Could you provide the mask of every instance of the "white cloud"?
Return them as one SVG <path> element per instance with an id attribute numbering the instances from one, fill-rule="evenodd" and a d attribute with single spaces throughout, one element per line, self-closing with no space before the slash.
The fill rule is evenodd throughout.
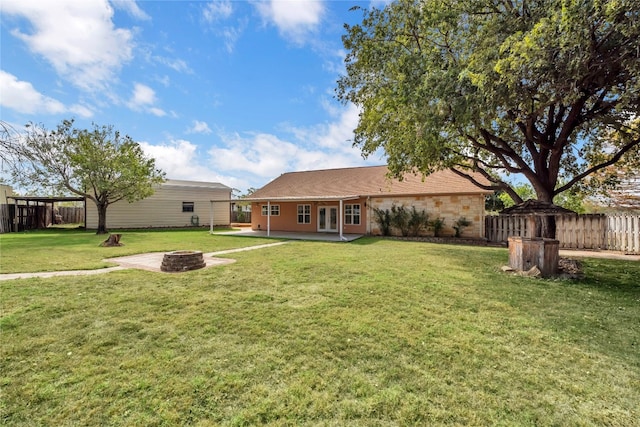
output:
<path id="1" fill-rule="evenodd" d="M 151 20 L 151 17 L 148 15 L 141 9 L 139 7 L 135 0 L 110 0 L 113 6 L 118 9 L 123 10 L 133 17 L 139 20 L 145 20 L 143 21 Z"/>
<path id="2" fill-rule="evenodd" d="M 107 0 L 59 0 L 53 1 L 31 0 L 2 0 L 2 13 L 19 16 L 31 22 L 29 28 L 15 28 L 10 31 L 12 35 L 24 41 L 31 51 L 45 58 L 54 68 L 58 75 L 84 90 L 104 89 L 115 76 L 123 64 L 132 58 L 133 37 L 130 30 L 115 27 L 112 21 L 113 10 Z"/>
<path id="3" fill-rule="evenodd" d="M 385 7 L 394 1 L 392 0 L 371 0 L 370 3 L 370 8 L 378 8 L 380 9 Z"/>
<path id="4" fill-rule="evenodd" d="M 231 1 L 227 0 L 215 0 L 206 4 L 202 11 L 202 16 L 205 22 L 211 25 L 213 32 L 222 38 L 226 49 L 229 53 L 233 52 L 236 43 L 246 28 L 248 21 L 246 17 L 238 19 L 236 25 L 228 25 L 222 26 L 218 24 L 221 21 L 227 21 L 233 14 L 233 6 Z"/>
<path id="5" fill-rule="evenodd" d="M 348 106 L 334 122 L 307 128 L 289 128 L 284 130 L 292 134 L 293 138 L 289 141 L 275 135 L 263 133 L 229 134 L 220 136 L 224 145 L 217 147 L 212 147 L 209 151 L 213 168 L 222 172 L 247 174 L 256 176 L 253 186 L 262 186 L 268 181 L 285 172 L 307 170 L 361 166 L 366 164 L 375 165 L 385 163 L 379 156 L 373 156 L 367 161 L 363 160 L 359 149 L 352 146 L 353 130 L 357 126 L 358 112 L 356 106 Z"/>
<path id="6" fill-rule="evenodd" d="M 303 44 L 307 39 L 317 28 L 325 11 L 323 2 L 319 0 L 270 0 L 266 1 L 259 1 L 254 3 L 256 8 L 264 20 L 275 25 L 282 36 L 298 44 Z"/>
<path id="7" fill-rule="evenodd" d="M 192 126 L 188 128 L 186 132 L 190 134 L 209 134 L 212 132 L 207 123 L 202 121 L 194 120 L 193 119 Z"/>
<path id="8" fill-rule="evenodd" d="M 179 139 L 158 145 L 153 145 L 147 142 L 140 142 L 140 145 L 146 155 L 154 158 L 156 167 L 164 171 L 169 179 L 178 179 L 211 182 L 219 182 L 233 188 L 247 188 L 250 186 L 248 182 L 238 178 L 219 174 L 205 165 L 201 163 L 201 157 L 198 151 L 198 146 L 184 139 Z"/>
<path id="9" fill-rule="evenodd" d="M 231 2 L 227 0 L 215 0 L 208 3 L 205 7 L 203 11 L 203 16 L 206 21 L 211 23 L 220 20 L 228 19 L 233 13 L 233 8 Z"/>
<path id="10" fill-rule="evenodd" d="M 158 117 L 163 117 L 167 115 L 167 113 L 163 110 L 159 108 L 155 107 L 150 107 L 148 110 L 150 113 Z"/>
<path id="11" fill-rule="evenodd" d="M 169 86 L 171 81 L 169 77 L 170 76 L 165 75 L 161 77 L 156 77 L 155 80 L 157 81 L 165 87 L 167 87 Z"/>
<path id="12" fill-rule="evenodd" d="M 2 87 L 2 95 L 0 98 L 0 105 L 11 109 L 21 113 L 32 114 L 60 114 L 69 112 L 86 118 L 90 117 L 94 114 L 88 107 L 77 104 L 66 106 L 61 102 L 53 98 L 44 95 L 37 91 L 30 82 L 22 81 L 15 76 L 0 69 L 0 87 Z"/>
<path id="13" fill-rule="evenodd" d="M 184 60 L 180 59 L 175 59 L 159 56 L 153 56 L 152 59 L 157 62 L 166 66 L 178 72 L 191 74 L 193 71 Z"/>
<path id="14" fill-rule="evenodd" d="M 141 106 L 153 104 L 156 102 L 156 98 L 154 90 L 148 86 L 139 83 L 135 83 L 132 99 L 130 100 L 130 104 L 136 106 Z"/>
<path id="15" fill-rule="evenodd" d="M 245 172 L 265 178 L 275 176 L 290 169 L 289 161 L 294 159 L 298 148 L 295 144 L 280 139 L 275 135 L 259 133 L 242 137 L 239 133 L 228 135 L 221 135 L 226 147 L 212 147 L 209 152 L 213 166 L 218 170 L 225 171 Z"/>
<path id="16" fill-rule="evenodd" d="M 291 127 L 286 130 L 295 135 L 297 140 L 305 141 L 307 145 L 319 147 L 345 153 L 353 153 L 352 141 L 354 137 L 353 130 L 357 127 L 359 116 L 359 110 L 354 104 L 350 104 L 345 108 L 341 109 L 327 101 L 323 101 L 323 107 L 329 112 L 331 116 L 335 117 L 335 121 L 304 128 Z"/>
<path id="17" fill-rule="evenodd" d="M 127 103 L 128 107 L 135 111 L 145 111 L 150 113 L 159 117 L 165 116 L 166 112 L 163 110 L 154 106 L 157 100 L 154 90 L 148 86 L 136 82 L 131 98 Z"/>
<path id="18" fill-rule="evenodd" d="M 241 22 L 237 27 L 226 27 L 222 30 L 221 34 L 225 41 L 226 50 L 230 53 L 234 51 L 235 45 L 237 41 L 240 37 L 244 30 L 246 26 L 246 20 Z"/>
<path id="19" fill-rule="evenodd" d="M 218 134 L 221 143 L 210 148 L 204 156 L 198 150 L 198 146 L 184 139 L 174 140 L 166 144 L 156 145 L 140 143 L 145 152 L 155 158 L 157 166 L 166 172 L 169 178 L 208 181 L 216 181 L 243 191 L 250 187 L 261 187 L 271 180 L 285 172 L 384 164 L 380 155 L 373 156 L 368 160 L 363 160 L 359 149 L 352 147 L 353 131 L 358 121 L 358 109 L 354 106 L 348 106 L 338 115 L 335 121 L 307 128 L 290 128 L 283 130 L 292 136 L 288 139 L 274 134 L 253 132 L 241 133 L 235 132 Z M 192 133 L 209 129 L 207 123 L 194 120 L 188 131 Z"/>

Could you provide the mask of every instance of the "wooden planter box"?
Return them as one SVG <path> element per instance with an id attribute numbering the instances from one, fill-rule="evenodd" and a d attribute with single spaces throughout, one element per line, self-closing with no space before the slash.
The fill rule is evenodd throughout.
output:
<path id="1" fill-rule="evenodd" d="M 509 266 L 515 270 L 520 271 L 527 271 L 536 266 L 540 270 L 543 277 L 548 277 L 556 275 L 558 271 L 559 255 L 559 241 L 552 239 L 535 238 L 514 236 L 508 238 L 509 252 Z"/>

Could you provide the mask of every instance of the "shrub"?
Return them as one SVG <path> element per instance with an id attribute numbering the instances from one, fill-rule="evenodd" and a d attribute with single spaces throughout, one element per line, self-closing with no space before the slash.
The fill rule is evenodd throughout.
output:
<path id="1" fill-rule="evenodd" d="M 383 210 L 379 208 L 374 208 L 373 211 L 375 215 L 375 220 L 379 227 L 383 236 L 389 236 L 391 229 L 391 214 L 389 209 Z"/>
<path id="2" fill-rule="evenodd" d="M 428 226 L 428 222 L 429 214 L 424 210 L 418 212 L 414 205 L 412 207 L 408 223 L 409 231 L 411 236 L 419 236 L 421 231 Z"/>
<path id="3" fill-rule="evenodd" d="M 411 214 L 404 206 L 399 206 L 392 205 L 391 210 L 391 224 L 395 227 L 400 231 L 401 235 L 405 237 L 409 235 L 409 222 Z"/>
<path id="4" fill-rule="evenodd" d="M 461 237 L 462 232 L 464 228 L 470 225 L 471 225 L 471 221 L 467 220 L 465 217 L 461 217 L 454 223 L 453 227 L 455 231 L 455 237 Z"/>
<path id="5" fill-rule="evenodd" d="M 434 235 L 435 237 L 439 237 L 441 232 L 444 227 L 445 222 L 444 218 L 437 218 L 429 222 L 429 226 L 432 230 L 433 228 Z"/>

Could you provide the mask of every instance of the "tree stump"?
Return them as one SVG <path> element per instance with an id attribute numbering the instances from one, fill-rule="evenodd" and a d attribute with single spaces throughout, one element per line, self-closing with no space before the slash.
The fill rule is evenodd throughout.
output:
<path id="1" fill-rule="evenodd" d="M 559 241 L 554 239 L 532 238 L 514 236 L 508 237 L 509 253 L 509 266 L 516 271 L 527 271 L 536 266 L 541 273 L 542 277 L 552 277 L 558 275 L 559 253 Z"/>
<path id="2" fill-rule="evenodd" d="M 122 242 L 121 244 L 120 242 L 121 234 L 110 234 L 108 238 L 103 242 L 99 245 L 103 247 L 123 246 Z"/>

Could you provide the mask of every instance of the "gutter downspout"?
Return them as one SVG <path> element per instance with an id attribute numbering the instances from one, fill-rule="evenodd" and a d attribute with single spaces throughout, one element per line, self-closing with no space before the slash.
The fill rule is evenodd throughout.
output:
<path id="1" fill-rule="evenodd" d="M 371 205 L 371 197 L 369 196 L 368 195 L 366 203 L 367 209 L 367 221 L 366 230 L 365 230 L 367 235 L 371 235 L 371 214 L 372 210 Z"/>
<path id="2" fill-rule="evenodd" d="M 271 212 L 270 205 L 270 201 L 268 201 L 267 208 L 268 206 L 267 224 L 267 237 L 270 237 L 270 222 Z"/>
<path id="3" fill-rule="evenodd" d="M 339 226 L 339 237 L 340 241 L 346 240 L 346 239 L 343 235 L 343 225 L 344 227 L 343 220 L 343 201 L 341 198 L 339 201 L 339 216 L 338 220 Z"/>
<path id="4" fill-rule="evenodd" d="M 213 205 L 214 207 L 214 201 L 212 200 L 210 200 L 210 234 L 213 234 L 213 224 L 214 216 L 213 212 L 214 210 Z"/>

